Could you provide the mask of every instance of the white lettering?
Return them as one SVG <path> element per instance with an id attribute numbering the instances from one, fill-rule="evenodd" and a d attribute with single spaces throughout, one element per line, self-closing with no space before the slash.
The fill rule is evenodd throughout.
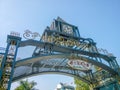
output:
<path id="1" fill-rule="evenodd" d="M 20 33 L 12 31 L 10 34 L 10 35 L 15 36 L 16 36 L 20 37 Z"/>

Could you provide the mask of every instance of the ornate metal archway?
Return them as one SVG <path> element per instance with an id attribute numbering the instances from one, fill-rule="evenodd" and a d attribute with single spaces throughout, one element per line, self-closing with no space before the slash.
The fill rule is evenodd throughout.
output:
<path id="1" fill-rule="evenodd" d="M 47 27 L 44 32 L 39 41 L 37 40 L 32 40 L 36 37 L 37 37 L 41 36 L 37 33 L 32 33 L 28 30 L 24 33 L 24 37 L 28 39 L 28 40 L 23 41 L 22 42 L 20 37 L 19 36 L 18 32 L 16 37 L 14 33 L 11 34 L 13 35 L 8 35 L 7 43 L 8 43 L 6 50 L 4 53 L 0 53 L 2 60 L 1 59 L 0 80 L 0 88 L 4 90 L 10 90 L 11 82 L 13 82 L 19 80 L 19 79 L 28 77 L 45 73 L 56 73 L 68 75 L 75 77 L 77 77 L 83 81 L 96 87 L 94 89 L 104 90 L 104 84 L 117 88 L 116 90 L 119 90 L 118 78 L 120 74 L 119 71 L 119 66 L 117 62 L 115 57 L 111 54 L 110 54 L 105 50 L 101 49 L 100 51 L 96 46 L 96 43 L 90 38 L 82 38 L 77 27 L 73 25 L 67 23 L 63 20 L 60 18 L 56 18 L 58 19 L 54 20 L 50 27 Z M 16 60 L 16 57 L 18 48 L 28 46 L 28 45 L 36 47 L 31 57 L 19 60 Z M 103 53 L 99 52 L 101 51 L 105 52 Z M 113 84 L 110 83 L 112 82 Z"/>

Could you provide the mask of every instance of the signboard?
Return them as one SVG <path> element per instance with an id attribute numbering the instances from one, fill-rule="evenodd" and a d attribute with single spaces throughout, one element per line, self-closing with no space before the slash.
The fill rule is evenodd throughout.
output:
<path id="1" fill-rule="evenodd" d="M 15 36 L 20 37 L 20 33 L 18 32 L 11 31 L 10 34 L 11 36 Z"/>
<path id="2" fill-rule="evenodd" d="M 90 70 L 92 65 L 91 64 L 81 60 L 69 60 L 68 63 L 69 66 L 75 69 L 84 70 Z"/>

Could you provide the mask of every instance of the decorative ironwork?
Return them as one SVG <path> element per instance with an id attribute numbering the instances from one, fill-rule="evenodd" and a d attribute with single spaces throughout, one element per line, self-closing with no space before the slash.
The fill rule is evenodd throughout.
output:
<path id="1" fill-rule="evenodd" d="M 0 71 L 0 90 L 10 90 L 11 83 L 14 69 L 15 64 L 15 60 L 17 51 L 18 44 L 21 39 L 22 38 L 18 37 L 18 34 L 12 33 L 12 35 L 8 35 L 8 42 L 7 46 L 6 51 L 4 54 L 4 57 L 2 59 Z"/>
<path id="2" fill-rule="evenodd" d="M 11 36 L 15 36 L 20 37 L 20 33 L 19 32 L 11 31 L 10 34 Z"/>
<path id="3" fill-rule="evenodd" d="M 114 86 L 118 84 L 117 78 L 115 77 L 120 77 L 119 66 L 114 56 L 110 55 L 107 50 L 101 49 L 97 49 L 96 44 L 92 39 L 88 38 L 81 38 L 78 30 L 76 26 L 68 24 L 59 18 L 59 20 L 55 20 L 53 26 L 55 30 L 53 30 L 49 28 L 45 29 L 45 30 L 41 38 L 40 37 L 39 33 L 26 30 L 23 36 L 25 39 L 29 39 L 30 40 L 21 41 L 21 39 L 17 33 L 13 32 L 8 36 L 6 52 L 5 52 L 3 56 L 3 53 L 0 54 L 2 59 L 1 58 L 0 78 L 0 90 L 10 90 L 11 81 L 17 80 L 23 78 L 30 76 L 33 76 L 41 73 L 59 73 L 63 74 L 77 77 L 83 81 L 89 84 L 94 85 L 97 89 L 101 88 L 101 82 L 105 81 L 104 82 L 105 84 L 112 85 L 108 83 L 112 80 L 113 90 Z M 31 57 L 16 61 L 16 57 L 18 48 L 20 47 L 29 46 L 27 45 L 31 45 L 36 47 Z M 65 31 L 61 26 L 63 24 L 65 24 L 71 27 L 71 28 L 64 27 Z M 73 35 L 71 35 L 71 31 L 68 31 L 72 29 Z M 31 40 L 37 38 L 41 39 L 39 40 Z M 114 79 L 117 82 L 113 82 Z M 120 90 L 119 86 L 118 89 L 115 90 Z M 15 71 L 13 75 L 13 73 L 14 69 Z"/>
<path id="4" fill-rule="evenodd" d="M 40 38 L 40 34 L 36 32 L 32 32 L 29 30 L 25 30 L 25 34 L 24 32 L 23 37 L 26 39 L 36 39 L 37 37 Z"/>
<path id="5" fill-rule="evenodd" d="M 15 53 L 16 46 L 15 45 L 11 45 L 9 50 L 8 54 L 14 55 Z"/>
<path id="6" fill-rule="evenodd" d="M 113 54 L 108 52 L 106 49 L 98 48 L 98 52 L 101 53 L 102 53 L 109 56 L 115 56 Z"/>

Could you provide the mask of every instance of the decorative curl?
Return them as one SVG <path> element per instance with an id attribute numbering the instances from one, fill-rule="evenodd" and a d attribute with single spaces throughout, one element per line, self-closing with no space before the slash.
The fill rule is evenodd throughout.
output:
<path id="1" fill-rule="evenodd" d="M 36 32 L 33 32 L 33 33 L 29 30 L 28 29 L 24 31 L 26 32 L 23 34 L 23 37 L 26 39 L 37 39 L 35 38 L 40 37 L 40 34 Z"/>

